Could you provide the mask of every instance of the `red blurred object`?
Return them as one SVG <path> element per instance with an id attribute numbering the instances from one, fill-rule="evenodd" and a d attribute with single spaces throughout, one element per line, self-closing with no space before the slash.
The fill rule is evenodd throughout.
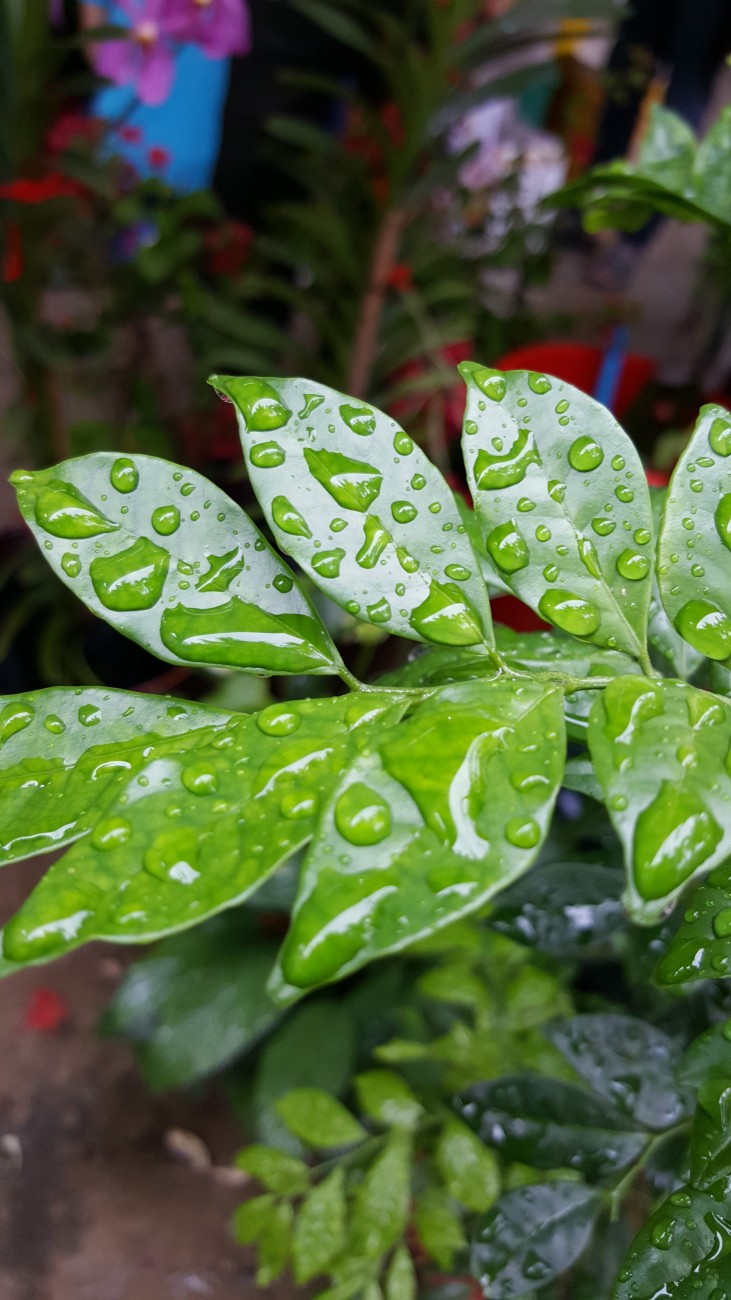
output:
<path id="1" fill-rule="evenodd" d="M 69 111 L 61 114 L 52 124 L 47 131 L 45 142 L 47 147 L 51 154 L 57 154 L 64 151 L 74 144 L 80 141 L 92 143 L 98 139 L 104 130 L 104 125 L 101 120 L 83 113 Z"/>
<path id="2" fill-rule="evenodd" d="M 119 128 L 119 137 L 127 143 L 139 143 L 142 139 L 142 131 L 139 127 L 131 125 L 124 125 Z"/>
<path id="3" fill-rule="evenodd" d="M 205 233 L 204 240 L 207 267 L 211 274 L 225 276 L 238 274 L 247 262 L 254 237 L 253 229 L 245 223 L 233 220 L 215 227 Z"/>
<path id="4" fill-rule="evenodd" d="M 64 999 L 53 989 L 42 987 L 35 990 L 24 1013 L 22 1024 L 24 1029 L 36 1032 L 53 1032 L 70 1019 L 70 1010 Z"/>
<path id="5" fill-rule="evenodd" d="M 2 262 L 0 269 L 0 279 L 7 284 L 17 281 L 21 276 L 23 271 L 23 262 L 22 241 L 20 227 L 17 222 L 9 222 L 6 228 L 6 239 Z"/>
<path id="6" fill-rule="evenodd" d="M 666 487 L 669 482 L 669 474 L 663 471 L 652 469 L 646 469 L 645 472 L 647 481 L 650 487 Z"/>
<path id="7" fill-rule="evenodd" d="M 50 172 L 46 176 L 35 178 L 22 178 L 0 185 L 0 198 L 26 205 L 34 205 L 60 197 L 77 197 L 85 193 L 84 188 L 79 183 L 68 178 L 57 172 Z"/>
<path id="8" fill-rule="evenodd" d="M 404 292 L 410 292 L 413 288 L 413 279 L 411 267 L 406 263 L 397 263 L 392 268 L 387 281 L 388 286 L 397 290 Z"/>
<path id="9" fill-rule="evenodd" d="M 148 151 L 147 155 L 150 166 L 158 170 L 162 170 L 169 165 L 171 158 L 169 151 L 162 147 L 158 146 L 153 146 Z"/>
<path id="10" fill-rule="evenodd" d="M 603 349 L 591 345 L 571 342 L 540 342 L 513 349 L 494 362 L 495 367 L 502 370 L 526 369 L 546 373 L 573 385 L 589 395 L 593 395 L 604 357 Z M 655 375 L 656 364 L 652 359 L 633 353 L 626 353 L 614 405 L 614 413 L 618 418 L 633 404 Z"/>

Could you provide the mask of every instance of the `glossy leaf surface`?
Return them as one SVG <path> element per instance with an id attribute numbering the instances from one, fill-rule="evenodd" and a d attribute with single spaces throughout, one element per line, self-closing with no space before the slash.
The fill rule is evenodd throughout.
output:
<path id="1" fill-rule="evenodd" d="M 163 660 L 178 664 L 223 665 L 261 674 L 336 673 L 340 660 L 326 630 L 285 563 L 276 554 L 243 510 L 200 474 L 151 456 L 116 457 L 111 453 L 96 453 L 33 474 L 19 472 L 13 476 L 21 511 L 54 571 L 94 612 Z"/>
<path id="2" fill-rule="evenodd" d="M 479 1084 L 455 1097 L 454 1105 L 483 1141 L 495 1147 L 508 1161 L 518 1161 L 541 1169 L 572 1168 L 591 1181 L 602 1180 L 636 1160 L 647 1144 L 646 1135 L 639 1131 L 620 1113 L 607 1106 L 606 1101 L 566 1082 L 526 1074 Z"/>
<path id="3" fill-rule="evenodd" d="M 393 419 L 369 406 L 308 380 L 213 377 L 211 382 L 236 405 L 249 477 L 279 546 L 292 557 L 334 601 L 362 619 L 409 638 L 450 645 L 476 646 L 493 644 L 487 590 L 453 495 L 439 472 Z"/>
<path id="4" fill-rule="evenodd" d="M 690 1181 L 697 1187 L 704 1188 L 720 1178 L 731 1174 L 731 1078 L 721 1079 L 715 1078 L 704 1081 L 699 1090 L 691 1137 L 690 1156 Z"/>
<path id="5" fill-rule="evenodd" d="M 525 685 L 503 680 L 490 685 L 468 683 L 444 688 L 418 707 L 407 721 L 375 743 L 355 761 L 336 786 L 302 870 L 300 891 L 283 951 L 283 975 L 290 984 L 303 987 L 329 980 L 388 952 L 397 950 L 476 908 L 526 869 L 536 854 L 545 834 L 562 773 L 564 746 L 560 692 L 539 683 Z"/>
<path id="6" fill-rule="evenodd" d="M 588 947 L 606 940 L 623 923 L 623 911 L 619 897 L 622 876 L 611 868 L 598 863 L 556 862 L 538 866 L 498 898 L 490 917 L 490 925 L 499 932 L 540 950 L 564 956 L 578 955 Z"/>
<path id="7" fill-rule="evenodd" d="M 653 579 L 648 628 L 648 643 L 665 670 L 669 669 L 671 675 L 688 679 L 696 672 L 705 661 L 704 655 L 695 650 L 680 634 L 673 625 L 662 603 L 656 570 Z M 659 533 L 667 493 L 666 489 L 651 488 L 651 503 L 656 535 Z"/>
<path id="8" fill-rule="evenodd" d="M 731 743 L 731 708 L 726 700 L 679 682 L 627 677 L 612 682 L 593 705 L 589 726 L 589 746 L 596 774 L 602 788 L 612 822 L 623 845 L 628 872 L 625 902 L 634 919 L 647 925 L 656 921 L 693 877 L 721 863 L 731 851 L 731 776 L 725 767 Z"/>
<path id="9" fill-rule="evenodd" d="M 514 1300 L 532 1293 L 537 1286 L 544 1286 L 567 1269 L 586 1248 L 601 1201 L 599 1194 L 581 1183 L 555 1182 L 520 1188 L 508 1193 L 478 1222 L 472 1247 L 471 1270 L 489 1300 Z"/>
<path id="10" fill-rule="evenodd" d="M 519 371 L 502 373 L 470 362 L 459 367 L 467 383 L 468 399 L 463 431 L 463 449 L 468 479 L 488 553 L 498 571 L 519 598 L 564 632 L 637 656 L 644 652 L 652 573 L 652 521 L 647 484 L 638 453 L 609 412 L 580 391 L 555 379 Z"/>
<path id="11" fill-rule="evenodd" d="M 549 1025 L 545 1032 L 576 1072 L 595 1092 L 611 1101 L 618 1110 L 650 1130 L 664 1130 L 679 1122 L 688 1112 L 688 1093 L 675 1082 L 675 1071 L 681 1052 L 673 1040 L 650 1024 L 630 1016 L 612 1013 L 598 1013 L 581 1015 Z"/>
<path id="12" fill-rule="evenodd" d="M 697 1037 L 687 1049 L 677 1070 L 677 1079 L 684 1085 L 699 1087 L 705 1080 L 713 1078 L 731 1079 L 731 1020 L 726 1020 L 712 1026 Z"/>
<path id="13" fill-rule="evenodd" d="M 658 582 L 663 605 L 677 632 L 700 654 L 714 660 L 725 660 L 731 657 L 731 599 L 729 582 L 731 572 L 731 414 L 721 406 L 706 405 L 701 410 L 693 435 L 676 465 L 666 497 L 658 544 Z"/>
<path id="14" fill-rule="evenodd" d="M 156 755 L 172 750 L 182 752 L 198 744 L 207 744 L 229 720 L 230 714 L 185 701 L 102 688 L 53 688 L 0 699 L 0 864 L 60 847 L 88 831 L 98 817 L 100 806 Z"/>
<path id="15" fill-rule="evenodd" d="M 666 985 L 682 984 L 694 980 L 723 978 L 731 972 L 731 868 L 723 866 L 713 871 L 698 887 L 688 900 L 688 905 L 679 927 L 657 967 L 656 978 L 659 983 Z"/>
<path id="16" fill-rule="evenodd" d="M 95 830 L 52 867 L 5 930 L 3 953 L 13 961 L 57 954 L 91 938 L 102 937 L 129 943 L 186 927 L 246 897 L 312 835 L 320 805 L 328 795 L 334 775 L 356 754 L 372 727 L 391 710 L 400 711 L 387 697 L 372 694 L 356 698 L 340 697 L 271 706 L 260 714 L 234 716 L 209 744 L 188 752 L 152 760 L 110 803 L 99 808 Z"/>
<path id="17" fill-rule="evenodd" d="M 660 1295 L 678 1300 L 719 1300 L 731 1285 L 731 1262 L 728 1258 L 728 1242 L 731 1237 L 731 1180 L 721 1179 L 705 1192 L 685 1186 L 672 1193 L 643 1227 L 635 1239 L 624 1261 L 613 1295 L 613 1300 L 653 1300 Z"/>

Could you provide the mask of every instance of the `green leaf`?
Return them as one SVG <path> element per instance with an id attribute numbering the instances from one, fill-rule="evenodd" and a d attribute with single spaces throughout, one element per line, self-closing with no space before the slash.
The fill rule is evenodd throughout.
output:
<path id="1" fill-rule="evenodd" d="M 485 1211 L 495 1202 L 500 1193 L 501 1183 L 500 1164 L 494 1153 L 463 1123 L 456 1119 L 449 1119 L 441 1130 L 434 1152 L 435 1162 L 449 1195 L 468 1209 L 475 1211 Z"/>
<path id="2" fill-rule="evenodd" d="M 687 679 L 691 677 L 705 661 L 704 656 L 694 649 L 680 635 L 671 622 L 662 604 L 658 582 L 657 571 L 653 579 L 648 628 L 648 641 L 650 646 L 670 668 L 672 675 Z M 650 488 L 651 502 L 656 534 L 659 533 L 667 492 L 665 488 L 660 489 Z"/>
<path id="3" fill-rule="evenodd" d="M 698 1087 L 708 1079 L 714 1078 L 731 1079 L 731 1020 L 726 1020 L 707 1029 L 694 1040 L 686 1051 L 676 1071 L 676 1076 L 681 1084 Z"/>
<path id="4" fill-rule="evenodd" d="M 731 564 L 731 435 L 731 414 L 721 406 L 707 405 L 702 408 L 692 436 L 676 465 L 666 497 L 658 542 L 658 584 L 663 605 L 675 629 L 698 653 L 714 660 L 725 660 L 731 657 L 731 604 L 728 575 Z"/>
<path id="5" fill-rule="evenodd" d="M 365 1130 L 343 1105 L 332 1096 L 320 1089 L 308 1087 L 292 1089 L 277 1101 L 276 1110 L 292 1133 L 313 1148 L 326 1149 L 349 1146 L 364 1140 L 367 1135 Z"/>
<path id="6" fill-rule="evenodd" d="M 467 384 L 468 398 L 463 433 L 463 448 L 468 480 L 493 565 L 520 599 L 566 633 L 640 657 L 644 656 L 652 570 L 652 521 L 647 484 L 638 454 L 611 414 L 594 400 L 569 385 L 548 377 L 520 371 L 503 373 L 468 362 L 458 367 Z"/>
<path id="7" fill-rule="evenodd" d="M 300 1285 L 326 1271 L 328 1266 L 343 1248 L 345 1241 L 346 1216 L 345 1177 L 344 1168 L 338 1167 L 311 1190 L 302 1203 L 295 1225 L 293 1245 L 293 1262 L 295 1279 Z"/>
<path id="8" fill-rule="evenodd" d="M 385 1276 L 385 1294 L 386 1300 L 416 1300 L 417 1292 L 417 1285 L 414 1267 L 410 1254 L 406 1246 L 400 1245 L 394 1253 Z"/>
<path id="9" fill-rule="evenodd" d="M 719 219 L 725 226 L 729 226 L 729 212 L 731 208 L 731 114 L 728 105 L 723 108 L 697 148 L 693 178 L 694 198 L 699 206 Z"/>
<path id="10" fill-rule="evenodd" d="M 328 794 L 335 774 L 355 754 L 378 719 L 391 716 L 392 697 L 371 694 L 274 705 L 256 715 L 235 715 L 200 749 L 155 758 L 108 803 L 96 807 L 95 829 L 50 869 L 5 930 L 4 953 L 10 960 L 25 961 L 58 954 L 92 938 L 104 937 L 123 942 L 147 940 L 194 924 L 250 895 L 288 856 L 311 838 L 320 804 Z"/>
<path id="11" fill-rule="evenodd" d="M 236 1209 L 233 1221 L 234 1232 L 237 1239 L 243 1245 L 251 1244 L 259 1239 L 276 1210 L 277 1202 L 276 1197 L 272 1194 L 266 1194 L 249 1199 Z"/>
<path id="12" fill-rule="evenodd" d="M 456 1254 L 466 1245 L 461 1219 L 455 1209 L 453 1201 L 447 1194 L 436 1188 L 428 1188 L 417 1197 L 415 1207 L 415 1222 L 420 1241 L 428 1254 L 442 1270 L 448 1270 L 452 1268 Z"/>
<path id="13" fill-rule="evenodd" d="M 580 1015 L 548 1026 L 545 1032 L 579 1076 L 596 1092 L 610 1100 L 616 1108 L 650 1130 L 661 1131 L 678 1123 L 688 1112 L 687 1092 L 676 1084 L 675 1076 L 680 1050 L 674 1041 L 650 1024 L 626 1015 L 610 1013 Z"/>
<path id="14" fill-rule="evenodd" d="M 511 1300 L 533 1292 L 536 1286 L 544 1286 L 571 1266 L 587 1246 L 601 1203 L 601 1194 L 579 1183 L 571 1182 L 553 1182 L 522 1187 L 508 1193 L 477 1224 L 472 1248 L 471 1271 L 490 1300 Z"/>
<path id="15" fill-rule="evenodd" d="M 150 456 L 116 457 L 111 453 L 96 453 L 35 473 L 18 472 L 12 476 L 21 510 L 52 568 L 92 611 L 163 660 L 177 664 L 219 664 L 261 674 L 334 673 L 341 667 L 339 657 L 315 610 L 295 582 L 291 572 L 240 507 L 200 474 Z"/>
<path id="16" fill-rule="evenodd" d="M 359 1108 L 369 1118 L 384 1126 L 411 1128 L 415 1126 L 424 1113 L 424 1109 L 406 1081 L 396 1072 L 384 1068 L 370 1070 L 356 1076 L 354 1082 Z"/>
<path id="17" fill-rule="evenodd" d="M 378 1258 L 400 1238 L 406 1227 L 411 1191 L 411 1141 L 401 1129 L 391 1135 L 383 1152 L 373 1161 L 356 1190 L 352 1216 L 350 1248 L 356 1256 Z"/>
<path id="18" fill-rule="evenodd" d="M 623 925 L 624 916 L 619 896 L 621 877 L 619 872 L 603 864 L 590 862 L 554 862 L 538 866 L 499 897 L 490 915 L 489 923 L 492 928 L 512 939 L 542 951 L 565 957 L 581 955 L 588 948 L 605 941 Z"/>
<path id="19" fill-rule="evenodd" d="M 258 1144 L 252 1144 L 243 1150 L 236 1158 L 236 1165 L 258 1180 L 268 1191 L 292 1197 L 303 1194 L 308 1189 L 310 1181 L 309 1169 L 304 1162 L 278 1149 Z"/>
<path id="20" fill-rule="evenodd" d="M 2 824 L 0 864 L 56 849 L 86 833 L 97 819 L 100 806 L 153 758 L 170 750 L 180 752 L 211 740 L 229 721 L 231 715 L 185 701 L 102 688 L 52 688 L 23 695 L 0 697 L 0 820 Z"/>
<path id="21" fill-rule="evenodd" d="M 612 822 L 624 848 L 628 879 L 624 901 L 634 920 L 642 924 L 655 924 L 693 877 L 722 863 L 731 851 L 731 776 L 724 765 L 731 743 L 731 705 L 722 698 L 679 682 L 626 676 L 611 682 L 592 707 L 589 725 L 589 746 L 596 775 L 602 788 Z"/>
<path id="22" fill-rule="evenodd" d="M 679 115 L 658 104 L 654 104 L 650 110 L 646 132 L 643 138 L 637 161 L 637 170 L 642 174 L 653 177 L 668 188 L 682 192 L 689 184 L 695 159 L 697 141 L 693 131 Z"/>
<path id="23" fill-rule="evenodd" d="M 662 1295 L 681 1300 L 719 1300 L 731 1284 L 731 1262 L 727 1254 L 727 1243 L 731 1234 L 731 1179 L 722 1179 L 705 1191 L 684 1186 L 674 1191 L 656 1211 L 636 1236 L 626 1256 L 613 1292 L 612 1300 L 653 1300 Z"/>
<path id="24" fill-rule="evenodd" d="M 479 1084 L 457 1095 L 453 1102 L 458 1112 L 484 1142 L 496 1147 L 505 1160 L 525 1163 L 540 1169 L 572 1168 L 591 1181 L 603 1180 L 638 1159 L 647 1144 L 646 1135 L 633 1129 L 625 1116 L 607 1107 L 606 1102 L 567 1082 L 526 1074 Z"/>
<path id="25" fill-rule="evenodd" d="M 406 723 L 391 731 L 354 762 L 335 787 L 302 871 L 300 891 L 282 954 L 283 975 L 290 984 L 302 987 L 333 979 L 385 953 L 398 950 L 477 908 L 524 871 L 537 853 L 546 832 L 563 767 L 563 726 L 561 693 L 541 683 L 515 685 L 505 680 L 490 684 L 470 683 L 444 688 L 418 707 Z"/>
<path id="26" fill-rule="evenodd" d="M 288 1201 L 280 1201 L 263 1227 L 257 1238 L 258 1254 L 258 1266 L 256 1276 L 257 1286 L 268 1287 L 282 1272 L 290 1255 L 294 1214 L 292 1206 Z"/>
<path id="27" fill-rule="evenodd" d="M 696 1187 L 703 1188 L 716 1181 L 719 1177 L 731 1175 L 731 1078 L 715 1078 L 704 1081 L 699 1090 L 690 1143 L 690 1180 Z"/>
<path id="28" fill-rule="evenodd" d="M 272 1003 L 266 987 L 276 949 L 272 943 L 252 942 L 235 913 L 213 919 L 208 925 L 172 938 L 134 964 L 128 971 L 102 1022 L 106 1034 L 129 1036 L 136 1042 L 138 1057 L 147 1085 L 154 1090 L 184 1087 L 222 1068 L 243 1051 L 250 1049 L 281 1018 L 281 1010 Z"/>
<path id="29" fill-rule="evenodd" d="M 332 599 L 357 617 L 409 638 L 450 645 L 491 647 L 493 643 L 488 596 L 478 565 L 452 494 L 437 469 L 393 420 L 373 408 L 326 387 L 304 380 L 213 377 L 210 382 L 236 404 L 249 477 L 277 542 Z"/>
<path id="30" fill-rule="evenodd" d="M 697 888 L 690 899 L 679 928 L 671 940 L 657 967 L 654 978 L 662 985 L 682 984 L 695 980 L 723 978 L 731 971 L 731 867 L 724 866 L 716 869 Z"/>

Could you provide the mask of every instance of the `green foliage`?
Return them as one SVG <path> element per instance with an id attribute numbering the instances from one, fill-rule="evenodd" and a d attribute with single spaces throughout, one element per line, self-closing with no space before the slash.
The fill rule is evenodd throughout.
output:
<path id="1" fill-rule="evenodd" d="M 413 1297 L 427 1260 L 443 1269 L 471 1269 L 489 1297 L 559 1300 L 567 1270 L 578 1300 L 649 1300 L 668 1279 L 668 1296 L 711 1295 L 730 1280 L 716 1243 L 729 1240 L 731 1007 L 716 977 L 728 973 L 731 708 L 727 695 L 726 439 L 731 415 L 707 407 L 663 501 L 650 502 L 639 461 L 620 427 L 590 399 L 551 378 L 468 366 L 464 448 L 476 513 L 466 523 L 442 477 L 399 426 L 367 404 L 308 381 L 216 378 L 237 408 L 249 477 L 274 541 L 298 566 L 290 569 L 246 515 L 198 476 L 150 457 L 95 455 L 15 478 L 27 522 L 62 580 L 114 626 L 174 662 L 204 663 L 261 675 L 336 677 L 348 691 L 304 699 L 298 687 L 252 715 L 118 691 L 50 690 L 1 702 L 0 788 L 6 861 L 70 843 L 4 930 L 4 974 L 98 937 L 131 944 L 169 936 L 125 978 L 105 1026 L 132 1039 L 153 1087 L 180 1086 L 224 1069 L 230 1094 L 254 1140 L 239 1162 L 262 1189 L 235 1218 L 239 1240 L 256 1246 L 262 1286 L 290 1266 L 298 1283 L 325 1278 L 329 1300 Z M 413 658 L 374 683 L 361 683 L 339 655 L 305 580 L 366 625 L 410 640 Z M 491 574 L 558 629 L 519 635 L 491 625 Z M 644 1211 L 651 1217 L 621 1260 Z M 650 1200 L 638 1219 L 636 1195 L 644 1187 Z"/>

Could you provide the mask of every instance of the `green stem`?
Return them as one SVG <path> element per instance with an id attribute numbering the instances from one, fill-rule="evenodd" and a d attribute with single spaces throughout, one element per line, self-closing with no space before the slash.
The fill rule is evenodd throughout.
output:
<path id="1" fill-rule="evenodd" d="M 657 1135 L 651 1139 L 640 1157 L 620 1179 L 613 1188 L 607 1190 L 606 1197 L 610 1212 L 610 1218 L 613 1223 L 618 1219 L 622 1201 L 631 1188 L 635 1180 L 645 1167 L 658 1148 L 667 1140 L 690 1129 L 691 1120 L 689 1119 Z"/>

